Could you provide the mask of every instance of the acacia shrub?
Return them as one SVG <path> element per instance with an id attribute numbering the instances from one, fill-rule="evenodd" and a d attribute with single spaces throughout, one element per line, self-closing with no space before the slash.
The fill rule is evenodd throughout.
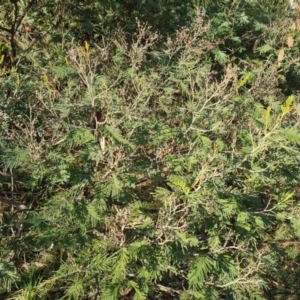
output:
<path id="1" fill-rule="evenodd" d="M 285 71 L 294 65 L 298 56 L 299 34 L 290 27 L 273 24 L 264 28 L 262 40 L 253 57 L 241 59 L 236 53 L 225 52 L 223 37 L 216 35 L 213 23 L 198 16 L 192 25 L 179 30 L 175 36 L 166 40 L 143 24 L 137 23 L 138 30 L 129 43 L 121 29 L 98 44 L 68 42 L 52 44 L 45 49 L 39 44 L 36 52 L 26 56 L 19 67 L 7 75 L 2 68 L 1 85 L 10 92 L 1 98 L 1 187 L 5 196 L 25 203 L 31 210 L 9 212 L 3 208 L 1 230 L 1 290 L 3 297 L 18 299 L 89 299 L 93 298 L 108 299 L 162 299 L 265 299 L 285 296 L 289 293 L 296 295 L 296 283 L 292 276 L 283 280 L 279 275 L 286 265 L 296 268 L 299 257 L 297 240 L 299 236 L 298 146 L 299 140 L 297 94 L 285 95 L 280 87 L 284 80 Z M 278 43 L 292 36 L 293 46 Z M 279 60 L 279 52 L 284 46 L 284 60 Z M 30 73 L 23 73 L 28 63 Z"/>

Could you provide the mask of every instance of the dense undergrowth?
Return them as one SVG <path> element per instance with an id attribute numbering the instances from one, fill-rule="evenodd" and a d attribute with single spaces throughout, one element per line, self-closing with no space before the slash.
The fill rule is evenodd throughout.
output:
<path id="1" fill-rule="evenodd" d="M 0 277 L 0 299 L 8 299 L 258 299 L 299 299 L 298 279 L 299 275 L 300 202 L 299 61 L 300 32 L 296 15 L 284 1 L 190 1 L 185 2 L 173 0 L 159 6 L 155 1 L 101 1 L 65 2 L 4 1 L 0 21 L 0 197 L 15 202 L 11 205 L 1 202 Z"/>

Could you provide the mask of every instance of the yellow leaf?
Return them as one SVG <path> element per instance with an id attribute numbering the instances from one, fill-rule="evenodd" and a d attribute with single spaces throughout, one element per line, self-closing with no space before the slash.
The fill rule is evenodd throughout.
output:
<path id="1" fill-rule="evenodd" d="M 191 189 L 180 176 L 173 175 L 172 177 L 172 174 L 169 178 L 169 182 L 175 186 L 181 189 L 185 194 L 186 195 L 188 195 L 189 194 Z"/>
<path id="2" fill-rule="evenodd" d="M 283 113 L 283 115 L 287 113 L 288 111 L 288 109 L 283 105 L 281 105 L 281 109 Z"/>
<path id="3" fill-rule="evenodd" d="M 87 53 L 89 50 L 89 44 L 86 40 L 85 43 L 85 49 Z"/>
<path id="4" fill-rule="evenodd" d="M 284 202 L 288 200 L 294 196 L 294 192 L 290 192 L 292 193 L 287 194 L 284 199 L 281 199 L 280 202 Z"/>
<path id="5" fill-rule="evenodd" d="M 294 100 L 294 95 L 290 95 L 286 100 L 284 103 L 284 106 L 290 108 L 290 107 L 292 104 Z"/>
<path id="6" fill-rule="evenodd" d="M 290 95 L 286 100 L 282 106 L 281 107 L 283 113 L 285 114 L 291 111 L 292 108 L 291 107 L 294 100 L 294 95 Z"/>
<path id="7" fill-rule="evenodd" d="M 191 187 L 192 189 L 199 183 L 200 179 L 198 176 L 194 181 L 194 182 Z"/>
<path id="8" fill-rule="evenodd" d="M 251 78 L 251 74 L 252 75 L 249 71 L 249 73 L 247 73 L 243 76 L 242 77 L 240 81 L 238 82 L 237 87 L 238 88 L 239 88 L 245 85 Z"/>

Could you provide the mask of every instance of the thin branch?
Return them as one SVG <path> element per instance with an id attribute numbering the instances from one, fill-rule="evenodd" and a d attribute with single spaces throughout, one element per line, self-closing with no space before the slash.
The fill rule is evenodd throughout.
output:
<path id="1" fill-rule="evenodd" d="M 99 295 L 100 295 L 99 280 L 97 273 L 95 276 L 96 285 L 96 289 L 95 298 L 93 299 L 97 300 Z"/>
<path id="2" fill-rule="evenodd" d="M 22 209 L 29 209 L 24 205 L 19 203 L 12 200 L 10 200 L 1 196 L 0 197 L 0 202 L 2 202 L 15 207 Z"/>
<path id="3" fill-rule="evenodd" d="M 0 30 L 7 32 L 7 33 L 11 34 L 11 29 L 10 29 L 3 27 L 0 25 Z"/>
<path id="4" fill-rule="evenodd" d="M 20 27 L 22 21 L 28 12 L 29 12 L 36 2 L 36 0 L 33 0 L 29 2 L 27 6 L 24 10 L 21 16 L 15 20 L 14 27 L 15 29 L 19 28 L 19 25 Z"/>
<path id="5" fill-rule="evenodd" d="M 156 284 L 155 287 L 157 289 L 160 291 L 171 294 L 172 295 L 176 293 L 177 294 L 182 294 L 183 291 L 181 290 L 179 290 L 165 286 L 164 286 L 160 284 Z"/>

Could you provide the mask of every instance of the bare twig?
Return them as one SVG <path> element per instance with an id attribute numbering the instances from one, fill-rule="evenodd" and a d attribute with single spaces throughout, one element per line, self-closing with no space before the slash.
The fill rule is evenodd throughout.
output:
<path id="1" fill-rule="evenodd" d="M 20 209 L 29 209 L 24 205 L 19 203 L 12 200 L 10 200 L 1 196 L 0 197 L 0 202 L 2 202 L 12 206 L 16 207 Z"/>

